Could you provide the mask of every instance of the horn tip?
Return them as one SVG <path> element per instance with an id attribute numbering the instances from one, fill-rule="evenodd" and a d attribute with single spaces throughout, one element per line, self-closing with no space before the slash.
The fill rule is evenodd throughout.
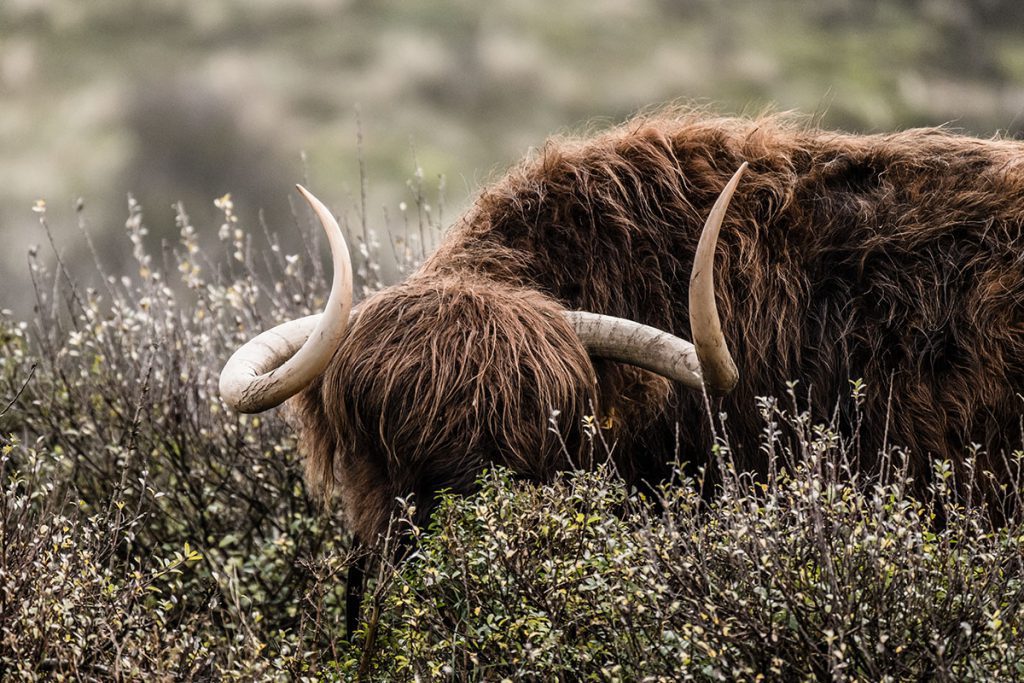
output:
<path id="1" fill-rule="evenodd" d="M 303 197 L 309 206 L 320 215 L 321 213 L 321 220 L 323 220 L 323 214 L 329 214 L 329 211 L 322 201 L 318 199 L 315 195 L 300 184 L 296 184 L 296 189 Z"/>

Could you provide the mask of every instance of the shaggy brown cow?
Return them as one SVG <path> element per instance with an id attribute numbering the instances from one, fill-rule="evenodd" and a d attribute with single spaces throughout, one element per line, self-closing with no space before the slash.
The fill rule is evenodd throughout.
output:
<path id="1" fill-rule="evenodd" d="M 595 409 L 613 422 L 614 461 L 628 481 L 665 478 L 678 443 L 680 459 L 704 464 L 711 438 L 700 375 L 715 395 L 733 387 L 730 349 L 740 375 L 734 389 L 712 403 L 728 415 L 729 436 L 741 466 L 764 467 L 755 443 L 763 426 L 754 406 L 755 395 L 782 395 L 790 378 L 811 389 L 823 418 L 838 407 L 841 422 L 850 425 L 849 379 L 862 377 L 870 389 L 863 411 L 863 465 L 868 468 L 884 437 L 908 449 L 922 481 L 931 455 L 961 462 L 968 444 L 979 443 L 990 455 L 981 466 L 1003 473 L 1003 453 L 1020 444 L 1024 361 L 1024 145 L 1013 141 L 973 139 L 935 128 L 864 137 L 814 130 L 777 116 L 748 121 L 673 111 L 631 121 L 595 138 L 553 141 L 484 191 L 430 259 L 407 281 L 367 298 L 350 324 L 350 273 L 342 237 L 326 209 L 311 197 L 335 248 L 336 289 L 325 313 L 260 336 L 236 354 L 222 376 L 222 392 L 239 410 L 262 411 L 295 394 L 310 481 L 324 493 L 337 492 L 352 529 L 366 540 L 382 529 L 398 496 L 417 495 L 423 515 L 437 489 L 468 490 L 487 463 L 500 463 L 527 477 L 545 480 L 586 454 L 580 423 Z M 567 449 L 548 428 L 551 410 L 557 410 Z M 717 290 L 709 280 L 716 226 L 725 213 L 713 269 Z M 729 178 L 749 163 L 728 209 Z M 271 370 L 293 354 L 319 322 L 308 343 L 279 370 Z"/>

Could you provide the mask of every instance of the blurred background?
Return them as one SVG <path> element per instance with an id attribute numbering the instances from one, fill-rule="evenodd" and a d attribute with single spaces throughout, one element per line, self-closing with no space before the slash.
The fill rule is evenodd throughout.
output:
<path id="1" fill-rule="evenodd" d="M 553 133 L 580 131 L 620 121 L 635 111 L 672 100 L 708 104 L 725 113 L 796 109 L 827 127 L 866 132 L 945 123 L 981 136 L 1019 136 L 1024 129 L 1024 3 L 1017 0 L 562 0 L 430 0 L 88 0 L 0 0 L 0 307 L 31 310 L 25 255 L 32 244 L 46 244 L 35 202 L 45 198 L 48 222 L 72 271 L 92 267 L 79 226 L 86 225 L 109 272 L 116 273 L 131 249 L 124 235 L 129 193 L 140 202 L 153 245 L 178 239 L 174 205 L 180 199 L 200 234 L 215 235 L 223 218 L 213 199 L 230 192 L 242 227 L 259 232 L 261 222 L 286 236 L 295 226 L 292 184 L 303 181 L 351 222 L 361 215 L 381 233 L 411 202 L 417 182 L 445 198 L 440 224 L 449 224 L 483 183 Z M 359 159 L 365 168 L 365 213 Z"/>

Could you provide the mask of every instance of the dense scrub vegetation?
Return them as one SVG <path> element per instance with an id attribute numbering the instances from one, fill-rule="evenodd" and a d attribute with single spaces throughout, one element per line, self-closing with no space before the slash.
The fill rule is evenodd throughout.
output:
<path id="1" fill-rule="evenodd" d="M 15 401 L 0 419 L 0 430 L 6 437 L 3 460 L 3 545 L 2 667 L 9 671 L 53 671 L 84 677 L 95 675 L 137 679 L 152 674 L 186 678 L 233 673 L 244 679 L 303 662 L 316 667 L 337 633 L 333 608 L 344 582 L 321 575 L 345 557 L 344 532 L 303 493 L 294 435 L 279 414 L 244 416 L 225 410 L 215 391 L 219 366 L 245 334 L 321 303 L 322 276 L 298 265 L 316 260 L 283 253 L 269 244 L 252 250 L 237 224 L 230 197 L 219 200 L 225 219 L 219 232 L 224 252 L 215 256 L 199 251 L 189 217 L 179 210 L 181 243 L 162 254 L 163 265 L 145 250 L 141 210 L 135 204 L 126 225 L 137 263 L 136 278 L 105 277 L 99 290 L 83 288 L 32 261 L 38 315 L 30 325 L 3 317 L 0 386 Z M 271 256 L 259 282 L 255 254 Z"/>
<path id="2" fill-rule="evenodd" d="M 793 395 L 760 401 L 769 474 L 763 482 L 732 468 L 726 437 L 708 458 L 724 476 L 715 496 L 701 497 L 701 480 L 684 477 L 653 492 L 630 491 L 609 471 L 573 474 L 545 486 L 527 485 L 503 470 L 485 474 L 479 496 L 445 498 L 427 529 L 397 518 L 393 531 L 414 537 L 413 550 L 400 563 L 389 538 L 372 569 L 362 626 L 350 644 L 344 634 L 344 587 L 352 552 L 344 528 L 304 492 L 294 432 L 280 411 L 249 417 L 226 410 L 216 394 L 216 376 L 226 355 L 253 330 L 318 309 L 327 290 L 317 257 L 319 239 L 303 211 L 295 219 L 308 253 L 286 254 L 271 235 L 253 239 L 240 228 L 230 198 L 223 197 L 219 249 L 200 250 L 189 217 L 178 207 L 179 242 L 156 255 L 147 251 L 141 211 L 134 203 L 126 226 L 138 271 L 131 277 L 105 277 L 93 290 L 32 259 L 36 314 L 31 323 L 0 315 L 0 678 L 238 680 L 312 678 L 411 680 L 587 679 L 592 680 L 1005 680 L 1024 677 L 1024 526 L 1018 520 L 999 526 L 963 490 L 949 463 L 934 462 L 935 484 L 924 499 L 909 496 L 902 451 L 893 448 L 889 466 L 871 479 L 854 473 L 856 438 L 809 422 Z M 371 233 L 354 237 L 363 286 L 375 288 L 378 248 Z M 419 255 L 416 230 L 389 245 L 405 263 Z M 607 448 L 598 424 L 588 424 L 595 449 Z M 1021 510 L 1019 483 L 1006 489 L 1007 502 Z M 854 395 L 882 389 L 852 383 Z"/>

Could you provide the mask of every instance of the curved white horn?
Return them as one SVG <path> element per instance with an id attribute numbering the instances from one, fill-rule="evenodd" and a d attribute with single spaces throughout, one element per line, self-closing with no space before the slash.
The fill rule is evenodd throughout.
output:
<path id="1" fill-rule="evenodd" d="M 563 314 L 573 327 L 584 346 L 591 355 L 630 364 L 680 382 L 693 389 L 700 390 L 702 382 L 699 360 L 693 344 L 661 330 L 626 319 L 583 311 L 568 311 Z"/>
<path id="2" fill-rule="evenodd" d="M 220 375 L 220 393 L 226 402 L 240 412 L 255 413 L 275 407 L 305 387 L 323 371 L 343 338 L 348 325 L 352 303 L 352 269 L 347 245 L 337 222 L 325 205 L 300 185 L 296 187 L 310 205 L 326 233 L 331 251 L 334 271 L 331 291 L 324 312 L 285 323 L 262 333 L 237 350 L 226 363 Z"/>
<path id="3" fill-rule="evenodd" d="M 748 164 L 744 162 L 734 174 L 717 199 L 705 223 L 696 251 L 690 279 L 689 296 L 689 312 L 691 332 L 705 383 L 709 391 L 722 394 L 730 391 L 738 381 L 738 372 L 730 353 L 722 330 L 715 299 L 714 276 L 714 254 L 720 228 L 731 198 Z"/>
<path id="4" fill-rule="evenodd" d="M 566 311 L 565 315 L 589 354 L 637 366 L 682 383 L 699 391 L 704 385 L 712 392 L 724 393 L 733 388 L 739 377 L 722 332 L 714 296 L 713 263 L 715 246 L 722 221 L 730 200 L 747 165 L 745 161 L 720 194 L 705 223 L 696 252 L 690 281 L 689 304 L 691 327 L 695 342 L 691 343 L 662 330 L 629 320 L 585 311 Z"/>

